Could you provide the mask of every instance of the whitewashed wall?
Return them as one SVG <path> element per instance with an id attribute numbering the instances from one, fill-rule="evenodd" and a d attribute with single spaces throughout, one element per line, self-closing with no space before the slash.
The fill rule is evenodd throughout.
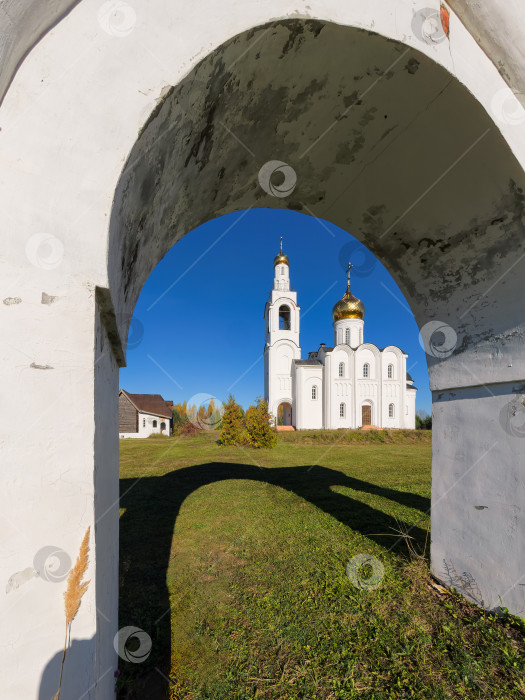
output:
<path id="1" fill-rule="evenodd" d="M 406 394 L 405 405 L 407 410 L 404 412 L 405 414 L 403 418 L 404 422 L 403 427 L 410 429 L 415 429 L 416 405 L 416 398 L 417 392 L 406 388 Z"/>
<path id="2" fill-rule="evenodd" d="M 163 433 L 169 436 L 170 434 L 170 422 L 167 418 L 143 412 L 139 412 L 138 421 L 138 432 L 134 433 L 119 432 L 119 438 L 146 438 L 153 434 L 159 434 Z M 161 430 L 161 424 L 164 423 L 166 427 L 164 431 Z M 157 425 L 155 428 L 152 421 L 157 421 Z"/>
<path id="3" fill-rule="evenodd" d="M 297 418 L 296 427 L 298 430 L 307 429 L 323 429 L 323 383 L 324 369 L 322 365 L 298 365 L 295 370 L 296 380 L 296 414 Z M 312 387 L 317 386 L 317 398 L 312 400 Z"/>

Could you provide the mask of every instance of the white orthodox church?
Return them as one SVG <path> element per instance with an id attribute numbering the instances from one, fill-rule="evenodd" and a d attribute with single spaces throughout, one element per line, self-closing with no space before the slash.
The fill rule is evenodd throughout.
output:
<path id="1" fill-rule="evenodd" d="M 281 250 L 274 260 L 274 284 L 265 307 L 265 395 L 271 415 L 282 417 L 282 424 L 301 429 L 318 429 L 359 428 L 363 426 L 374 426 L 380 428 L 415 428 L 415 399 L 417 390 L 406 370 L 407 355 L 398 347 L 391 345 L 381 349 L 363 340 L 365 305 L 350 292 L 350 272 L 352 265 L 348 265 L 348 279 L 346 292 L 333 308 L 334 345 L 328 348 L 323 342 L 317 351 L 309 352 L 308 359 L 301 359 L 300 334 L 300 308 L 297 302 L 297 293 L 290 290 L 289 259 L 283 252 L 281 238 Z"/>

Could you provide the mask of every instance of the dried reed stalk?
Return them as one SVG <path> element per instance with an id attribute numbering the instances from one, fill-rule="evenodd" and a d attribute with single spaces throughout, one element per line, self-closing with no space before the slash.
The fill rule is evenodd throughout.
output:
<path id="1" fill-rule="evenodd" d="M 88 564 L 89 542 L 90 528 L 88 527 L 84 536 L 77 559 L 69 574 L 67 584 L 67 588 L 64 594 L 65 606 L 66 628 L 65 639 L 61 667 L 58 691 L 52 700 L 59 700 L 60 696 L 61 684 L 66 653 L 67 645 L 68 631 L 70 635 L 71 625 L 79 609 L 82 598 L 88 587 L 90 581 L 82 581 L 84 575 L 87 569 Z"/>

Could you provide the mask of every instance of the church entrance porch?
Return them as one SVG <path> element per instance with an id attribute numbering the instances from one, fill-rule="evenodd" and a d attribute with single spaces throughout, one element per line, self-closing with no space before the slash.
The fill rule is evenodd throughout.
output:
<path id="1" fill-rule="evenodd" d="M 292 429 L 292 409 L 291 404 L 287 402 L 284 402 L 279 405 L 277 415 L 277 429 L 285 428 Z"/>

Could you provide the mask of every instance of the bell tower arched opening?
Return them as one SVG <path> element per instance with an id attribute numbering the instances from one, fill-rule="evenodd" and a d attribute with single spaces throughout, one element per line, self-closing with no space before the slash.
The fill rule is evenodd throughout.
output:
<path id="1" fill-rule="evenodd" d="M 284 304 L 279 307 L 279 330 L 287 331 L 291 330 L 291 319 L 290 308 Z"/>

